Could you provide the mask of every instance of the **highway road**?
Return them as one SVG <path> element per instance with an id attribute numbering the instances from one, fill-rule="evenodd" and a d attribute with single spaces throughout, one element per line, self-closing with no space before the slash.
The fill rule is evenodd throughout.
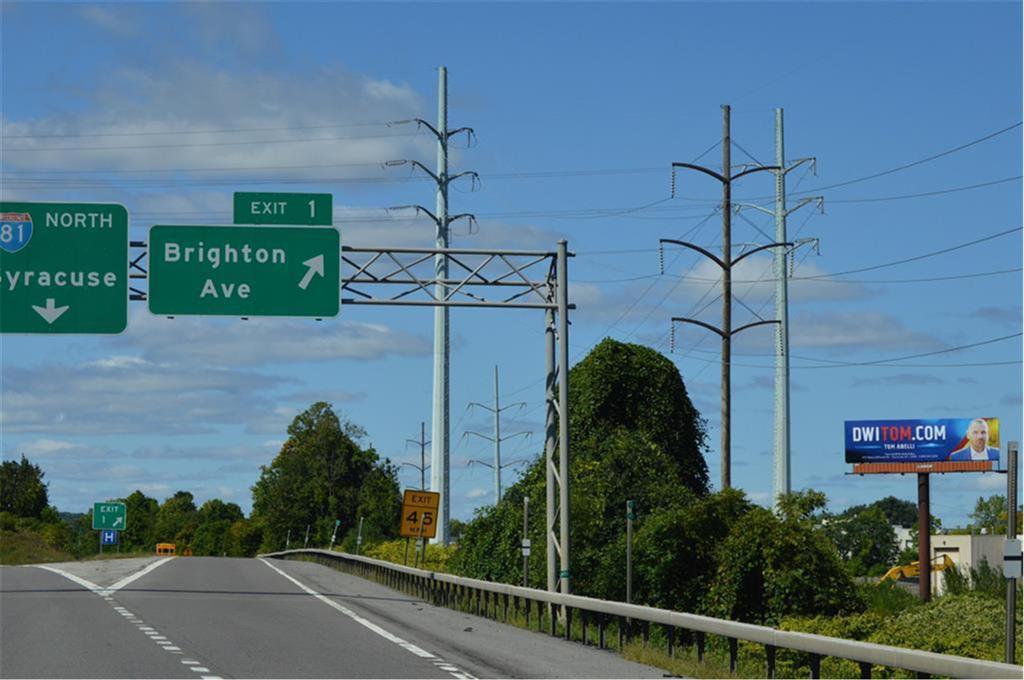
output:
<path id="1" fill-rule="evenodd" d="M 458 678 L 661 678 L 662 670 L 621 660 L 617 655 L 433 605 L 374 583 L 312 563 L 254 559 L 180 557 L 167 559 L 149 558 L 0 568 L 0 678 L 53 678 Z"/>

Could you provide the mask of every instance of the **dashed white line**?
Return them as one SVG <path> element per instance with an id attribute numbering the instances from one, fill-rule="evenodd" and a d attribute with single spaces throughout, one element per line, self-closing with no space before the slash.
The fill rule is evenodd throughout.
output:
<path id="1" fill-rule="evenodd" d="M 189 668 L 193 671 L 203 673 L 208 673 L 209 669 L 205 667 L 199 666 L 192 666 Z"/>

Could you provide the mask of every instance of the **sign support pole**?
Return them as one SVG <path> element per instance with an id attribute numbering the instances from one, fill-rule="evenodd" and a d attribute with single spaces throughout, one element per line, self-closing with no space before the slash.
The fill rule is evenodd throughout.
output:
<path id="1" fill-rule="evenodd" d="M 929 473 L 925 472 L 918 472 L 918 510 L 919 520 L 918 524 L 919 592 L 919 597 L 922 602 L 930 602 L 931 595 L 930 501 Z"/>
<path id="2" fill-rule="evenodd" d="M 1018 442 L 1009 442 L 1007 453 L 1007 539 L 1015 540 L 1018 530 L 1016 519 L 1018 474 Z M 1017 579 L 1009 577 L 1006 581 L 1006 613 L 1005 662 L 1009 664 L 1015 664 L 1016 634 L 1016 601 Z"/>

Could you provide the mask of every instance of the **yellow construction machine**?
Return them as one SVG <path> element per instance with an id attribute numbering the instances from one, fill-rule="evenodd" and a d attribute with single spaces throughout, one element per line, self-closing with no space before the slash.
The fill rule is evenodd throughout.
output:
<path id="1" fill-rule="evenodd" d="M 918 560 L 905 565 L 895 566 L 886 572 L 881 578 L 876 585 L 879 585 L 888 580 L 898 581 L 901 578 L 918 578 L 920 571 Z M 944 552 L 935 557 L 931 562 L 931 568 L 932 572 L 942 571 L 951 568 L 955 568 L 955 563 Z"/>

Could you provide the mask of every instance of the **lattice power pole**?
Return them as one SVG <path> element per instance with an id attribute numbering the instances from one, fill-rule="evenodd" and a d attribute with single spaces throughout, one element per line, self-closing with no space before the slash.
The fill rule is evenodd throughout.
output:
<path id="1" fill-rule="evenodd" d="M 474 460 L 469 463 L 477 463 L 492 468 L 494 472 L 495 500 L 496 505 L 501 502 L 502 493 L 501 470 L 522 461 L 515 461 L 503 464 L 501 458 L 501 442 L 519 436 L 531 436 L 529 432 L 519 432 L 505 436 L 501 436 L 501 412 L 514 407 L 521 408 L 525 406 L 526 402 L 518 402 L 501 407 L 499 401 L 499 383 L 498 366 L 494 368 L 494 407 L 476 402 L 470 402 L 469 407 L 477 406 L 491 412 L 494 417 L 494 433 L 493 437 L 474 431 L 465 431 L 464 436 L 473 435 L 491 441 L 494 445 L 494 458 L 492 463 L 480 460 Z"/>

